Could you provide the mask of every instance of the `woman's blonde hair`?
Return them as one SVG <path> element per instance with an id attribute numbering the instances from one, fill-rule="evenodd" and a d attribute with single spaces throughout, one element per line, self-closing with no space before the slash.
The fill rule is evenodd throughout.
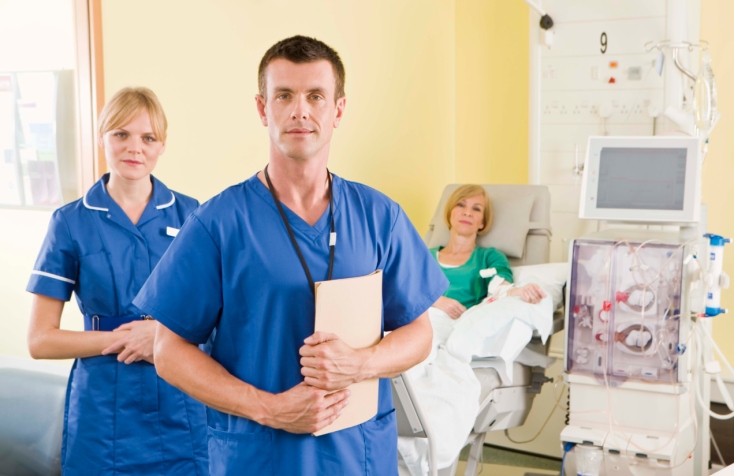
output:
<path id="1" fill-rule="evenodd" d="M 484 226 L 478 230 L 477 234 L 482 235 L 488 232 L 492 223 L 493 215 L 491 202 L 483 187 L 479 185 L 471 184 L 465 184 L 456 189 L 449 198 L 446 204 L 444 217 L 447 225 L 451 230 L 450 218 L 452 210 L 456 207 L 459 202 L 469 197 L 480 195 L 484 196 L 484 207 L 483 218 Z"/>
<path id="2" fill-rule="evenodd" d="M 158 141 L 165 142 L 167 131 L 167 120 L 161 104 L 153 91 L 144 87 L 128 87 L 120 90 L 111 97 L 100 114 L 98 124 L 98 133 L 100 138 L 107 132 L 122 127 L 127 124 L 142 111 L 148 112 L 155 137 Z"/>

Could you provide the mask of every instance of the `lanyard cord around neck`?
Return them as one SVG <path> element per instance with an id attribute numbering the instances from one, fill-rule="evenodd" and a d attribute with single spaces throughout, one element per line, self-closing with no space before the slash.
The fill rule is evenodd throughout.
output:
<path id="1" fill-rule="evenodd" d="M 277 194 L 268 174 L 268 166 L 265 166 L 264 173 L 268 186 L 269 190 L 280 214 L 282 220 L 288 232 L 292 244 L 298 256 L 309 283 L 312 293 L 315 292 L 315 284 L 307 264 L 304 258 L 291 227 L 283 208 L 277 196 Z M 329 242 L 330 254 L 327 280 L 331 280 L 333 270 L 335 246 L 336 239 L 333 204 L 333 187 L 331 175 L 327 168 L 327 176 L 329 187 L 329 208 L 331 222 Z"/>

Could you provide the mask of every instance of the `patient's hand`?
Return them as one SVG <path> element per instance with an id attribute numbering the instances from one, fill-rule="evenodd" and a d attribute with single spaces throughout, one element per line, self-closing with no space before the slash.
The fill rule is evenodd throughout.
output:
<path id="1" fill-rule="evenodd" d="M 546 297 L 546 294 L 541 287 L 533 283 L 528 284 L 520 287 L 516 287 L 509 290 L 507 294 L 509 296 L 518 296 L 524 301 L 533 304 L 540 302 L 544 298 Z"/>
<path id="2" fill-rule="evenodd" d="M 453 319 L 458 319 L 466 311 L 466 307 L 464 306 L 458 301 L 454 299 L 442 296 L 436 301 L 433 306 L 443 311 Z"/>

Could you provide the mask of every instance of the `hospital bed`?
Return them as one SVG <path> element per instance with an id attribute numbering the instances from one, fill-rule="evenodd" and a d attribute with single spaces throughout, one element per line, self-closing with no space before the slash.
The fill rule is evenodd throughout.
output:
<path id="1" fill-rule="evenodd" d="M 494 217 L 492 226 L 487 234 L 478 237 L 477 245 L 483 247 L 495 247 L 506 254 L 512 267 L 547 263 L 549 259 L 550 233 L 550 195 L 547 187 L 535 185 L 483 185 L 492 202 Z M 474 475 L 481 457 L 486 432 L 506 429 L 523 425 L 529 412 L 533 399 L 547 379 L 543 368 L 537 367 L 533 368 L 513 362 L 513 386 L 502 386 L 498 372 L 490 367 L 473 369 L 481 385 L 479 413 L 464 446 L 470 445 L 469 457 L 464 475 Z M 430 426 L 421 408 L 420 400 L 408 374 L 404 373 L 391 380 L 399 436 L 428 438 L 430 475 L 435 476 L 453 476 L 456 472 L 458 457 L 450 467 L 437 470 L 434 455 L 436 450 Z M 449 239 L 449 231 L 444 219 L 444 207 L 450 195 L 459 185 L 446 186 L 424 239 L 429 248 L 446 245 Z M 536 335 L 527 347 L 546 355 L 547 348 Z M 563 330 L 563 313 L 557 310 L 553 317 L 553 333 Z M 400 474 L 408 474 L 403 467 Z"/>
<path id="2" fill-rule="evenodd" d="M 61 473 L 60 457 L 63 427 L 63 417 L 69 368 L 60 365 L 0 355 L 0 474 L 24 476 L 39 475 L 57 475 Z"/>

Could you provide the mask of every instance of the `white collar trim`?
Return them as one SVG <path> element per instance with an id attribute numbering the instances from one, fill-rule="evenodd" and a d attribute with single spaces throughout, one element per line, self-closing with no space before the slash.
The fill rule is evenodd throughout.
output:
<path id="1" fill-rule="evenodd" d="M 176 201 L 175 196 L 173 192 L 171 192 L 171 201 L 165 204 L 156 206 L 156 209 L 160 210 L 161 209 L 167 208 L 173 205 L 175 202 Z"/>
<path id="2" fill-rule="evenodd" d="M 97 207 L 89 205 L 87 201 L 87 197 L 89 192 L 83 196 L 83 205 L 87 208 L 91 210 L 95 210 L 99 211 L 108 212 L 109 208 Z M 167 208 L 173 205 L 176 201 L 175 194 L 171 191 L 171 200 L 167 203 L 161 205 L 155 206 L 158 210 Z M 102 183 L 102 188 L 104 193 L 106 194 L 106 187 Z"/>
<path id="3" fill-rule="evenodd" d="M 88 193 L 84 195 L 83 200 L 83 205 L 87 208 L 91 210 L 95 210 L 100 211 L 107 212 L 110 210 L 107 208 L 98 207 L 90 206 L 87 202 L 87 197 Z"/>

